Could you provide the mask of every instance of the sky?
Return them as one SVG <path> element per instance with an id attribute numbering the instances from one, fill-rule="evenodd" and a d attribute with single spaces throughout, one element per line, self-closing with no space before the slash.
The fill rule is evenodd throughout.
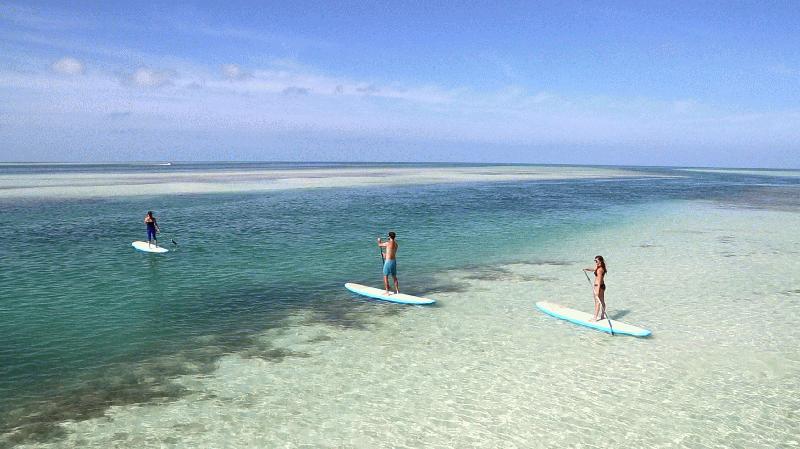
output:
<path id="1" fill-rule="evenodd" d="M 139 2 L 0 2 L 0 161 L 322 161 L 555 163 L 572 164 L 800 168 L 800 1 L 773 2 L 725 1 L 381 2 L 252 2 L 232 1 L 183 4 Z"/>

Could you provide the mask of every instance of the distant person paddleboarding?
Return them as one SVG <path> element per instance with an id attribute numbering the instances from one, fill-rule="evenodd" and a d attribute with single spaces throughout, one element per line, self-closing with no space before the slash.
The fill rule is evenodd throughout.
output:
<path id="1" fill-rule="evenodd" d="M 396 255 L 398 248 L 398 244 L 396 241 L 396 235 L 393 231 L 388 233 L 389 239 L 384 243 L 380 237 L 377 240 L 378 245 L 383 251 L 385 249 L 383 271 L 383 277 L 386 294 L 390 294 L 390 288 L 388 278 L 390 274 L 393 277 L 395 293 L 399 294 L 399 284 L 397 276 L 397 270 Z"/>
<path id="2" fill-rule="evenodd" d="M 607 269 L 603 257 L 599 255 L 594 258 L 595 264 L 595 268 L 585 268 L 584 271 L 589 272 L 593 272 L 595 276 L 595 280 L 593 285 L 595 305 L 593 318 L 590 321 L 597 321 L 606 319 L 606 308 L 604 296 L 606 288 L 604 280 L 607 273 Z"/>
<path id="3" fill-rule="evenodd" d="M 147 226 L 148 246 L 152 245 L 154 244 L 157 248 L 157 233 L 161 231 L 154 216 L 152 211 L 148 211 L 146 217 L 144 218 L 144 222 Z"/>

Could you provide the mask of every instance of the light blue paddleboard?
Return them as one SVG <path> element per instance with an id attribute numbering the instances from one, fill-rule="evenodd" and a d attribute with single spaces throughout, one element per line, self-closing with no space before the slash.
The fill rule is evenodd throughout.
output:
<path id="1" fill-rule="evenodd" d="M 384 290 L 353 283 L 346 283 L 345 288 L 354 293 L 375 299 L 393 302 L 402 304 L 427 305 L 435 303 L 435 300 L 427 298 L 413 296 L 402 293 L 391 293 L 387 295 Z"/>
<path id="2" fill-rule="evenodd" d="M 651 335 L 652 331 L 615 320 L 610 320 L 611 324 L 609 327 L 609 320 L 591 321 L 592 315 L 588 313 L 572 309 L 553 303 L 543 301 L 536 303 L 537 308 L 543 312 L 554 317 L 568 321 L 576 324 L 616 335 L 627 335 L 639 337 L 646 337 Z"/>
<path id="3" fill-rule="evenodd" d="M 132 246 L 136 249 L 140 251 L 154 253 L 165 253 L 169 251 L 168 249 L 154 245 L 147 244 L 149 242 L 139 241 L 132 242 Z"/>

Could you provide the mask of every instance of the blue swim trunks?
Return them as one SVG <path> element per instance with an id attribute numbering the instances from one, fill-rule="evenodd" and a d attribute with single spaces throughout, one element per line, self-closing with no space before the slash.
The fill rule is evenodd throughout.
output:
<path id="1" fill-rule="evenodd" d="M 397 265 L 396 260 L 386 260 L 383 267 L 383 272 L 384 276 L 387 276 L 391 275 L 396 277 L 397 273 Z"/>

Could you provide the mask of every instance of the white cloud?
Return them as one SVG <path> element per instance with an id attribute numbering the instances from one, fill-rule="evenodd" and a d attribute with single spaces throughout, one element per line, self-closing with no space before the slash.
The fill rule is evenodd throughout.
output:
<path id="1" fill-rule="evenodd" d="M 332 95 L 343 96 L 375 97 L 407 101 L 412 103 L 433 104 L 449 103 L 455 99 L 460 90 L 446 90 L 436 86 L 409 86 L 396 84 L 376 83 L 368 81 L 335 77 L 318 73 L 309 68 L 295 69 L 284 68 L 281 60 L 276 68 L 245 71 L 239 66 L 232 64 L 221 66 L 226 82 L 209 80 L 206 86 L 220 90 L 251 95 L 277 93 L 300 93 L 297 88 L 303 89 L 303 94 L 312 94 L 320 96 L 328 96 Z M 207 78 L 198 72 L 195 76 Z M 243 81 L 238 83 L 231 83 L 230 80 Z"/>
<path id="2" fill-rule="evenodd" d="M 252 77 L 252 75 L 244 70 L 239 66 L 235 64 L 225 64 L 221 67 L 223 75 L 230 80 L 241 80 L 246 79 Z"/>
<path id="3" fill-rule="evenodd" d="M 114 133 L 135 128 L 154 136 L 164 132 L 203 133 L 220 136 L 230 131 L 254 142 L 264 133 L 302 134 L 307 130 L 355 136 L 399 136 L 492 144 L 533 145 L 681 145 L 694 148 L 733 145 L 739 142 L 777 146 L 793 145 L 800 130 L 797 111 L 777 111 L 746 116 L 743 111 L 703 103 L 692 98 L 652 99 L 644 97 L 574 96 L 514 84 L 495 90 L 426 85 L 334 75 L 309 67 L 277 63 L 245 69 L 235 64 L 205 66 L 173 63 L 156 58 L 145 59 L 151 65 L 113 75 L 112 68 L 104 67 L 101 58 L 93 58 L 93 68 L 83 76 L 62 76 L 53 63 L 52 73 L 0 70 L 0 87 L 27 87 L 14 102 L 19 129 L 36 129 L 57 113 L 64 118 L 52 127 L 68 134 L 79 130 L 111 128 Z M 33 89 L 49 94 L 25 98 L 26 92 Z M 38 62 L 40 68 L 51 61 L 43 59 Z M 154 91 L 163 85 L 175 88 Z M 124 87 L 139 86 L 139 90 Z"/>
<path id="4" fill-rule="evenodd" d="M 294 96 L 308 95 L 310 92 L 308 88 L 306 88 L 295 86 L 289 86 L 283 90 L 283 94 L 286 95 L 296 95 Z"/>
<path id="5" fill-rule="evenodd" d="M 549 92 L 542 91 L 530 97 L 530 101 L 537 104 L 546 102 L 552 100 L 557 99 L 557 96 Z"/>
<path id="6" fill-rule="evenodd" d="M 64 57 L 53 63 L 51 67 L 55 72 L 66 75 L 75 75 L 82 74 L 85 68 L 83 63 L 75 58 L 69 57 Z"/>
<path id="7" fill-rule="evenodd" d="M 174 72 L 166 71 L 159 71 L 143 67 L 141 67 L 125 77 L 124 80 L 133 85 L 143 87 L 155 88 L 173 84 Z"/>
<path id="8" fill-rule="evenodd" d="M 131 116 L 133 112 L 129 111 L 111 111 L 113 112 L 106 113 L 106 117 L 111 120 L 118 120 L 127 118 Z"/>
<path id="9" fill-rule="evenodd" d="M 699 104 L 697 100 L 691 99 L 684 99 L 682 100 L 677 100 L 673 101 L 673 111 L 677 113 L 681 113 L 690 112 L 696 109 Z"/>
<path id="10" fill-rule="evenodd" d="M 368 84 L 370 85 L 361 86 L 356 88 L 356 91 L 363 94 L 367 95 L 378 94 L 381 92 L 381 89 L 377 86 L 373 84 Z"/>

